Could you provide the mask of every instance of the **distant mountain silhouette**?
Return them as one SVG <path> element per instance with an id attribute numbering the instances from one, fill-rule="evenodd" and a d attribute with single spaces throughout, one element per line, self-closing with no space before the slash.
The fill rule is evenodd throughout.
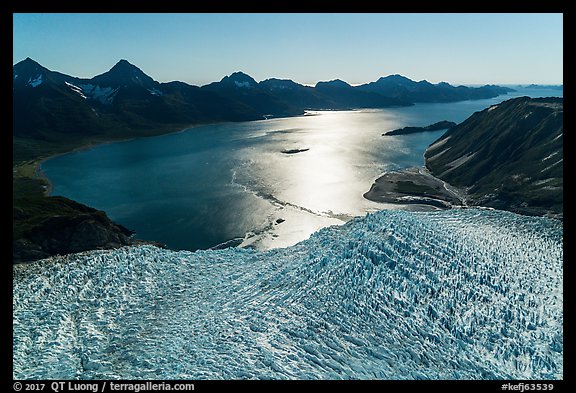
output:
<path id="1" fill-rule="evenodd" d="M 535 84 L 532 84 L 525 86 L 526 88 L 537 89 L 550 89 L 563 90 L 563 84 L 559 85 L 545 85 Z"/>
<path id="2" fill-rule="evenodd" d="M 225 76 L 221 81 L 211 83 L 202 87 L 202 91 L 210 91 L 238 102 L 246 105 L 248 113 L 255 119 L 273 116 L 277 117 L 297 115 L 303 113 L 303 108 L 299 107 L 268 90 L 260 86 L 253 78 L 246 74 L 241 72 L 235 72 L 229 76 Z"/>
<path id="3" fill-rule="evenodd" d="M 96 141 L 157 134 L 196 124 L 223 121 L 241 121 L 303 114 L 305 110 L 318 110 L 372 108 L 411 105 L 415 102 L 441 102 L 490 97 L 506 93 L 509 89 L 493 86 L 478 88 L 454 87 L 446 83 L 433 85 L 425 81 L 416 82 L 399 75 L 388 76 L 368 84 L 354 87 L 341 80 L 318 82 L 315 87 L 304 86 L 290 80 L 270 79 L 258 82 L 244 72 L 235 72 L 219 81 L 200 87 L 181 82 L 160 83 L 123 58 L 108 71 L 89 79 L 79 78 L 49 70 L 28 57 L 13 67 L 13 85 L 14 119 L 13 132 L 14 160 L 19 161 L 68 150 L 75 146 Z"/>
<path id="4" fill-rule="evenodd" d="M 417 82 L 403 76 L 396 74 L 385 77 L 381 77 L 377 81 L 358 86 L 358 90 L 377 93 L 388 97 L 392 97 L 414 102 L 452 102 L 473 99 L 481 99 L 494 97 L 514 91 L 514 89 L 492 85 L 487 85 L 476 88 L 461 86 L 456 87 L 444 82 L 433 84 L 425 80 Z"/>
<path id="5" fill-rule="evenodd" d="M 147 88 L 157 88 L 159 84 L 137 67 L 133 65 L 126 60 L 122 59 L 108 71 L 92 78 L 91 83 L 104 87 L 133 86 L 139 86 Z"/>
<path id="6" fill-rule="evenodd" d="M 373 108 L 397 106 L 404 106 L 413 105 L 413 102 L 404 99 L 400 97 L 391 97 L 380 94 L 374 92 L 366 91 L 356 88 L 341 80 L 337 79 L 327 82 L 318 82 L 315 87 L 316 90 L 327 98 L 333 108 L 342 109 L 367 108 Z"/>
<path id="7" fill-rule="evenodd" d="M 289 102 L 296 107 L 306 109 L 314 109 L 319 110 L 324 109 L 328 109 L 333 107 L 329 99 L 325 96 L 319 93 L 315 88 L 299 84 L 291 80 L 271 78 L 260 82 L 258 87 L 286 102 Z"/>

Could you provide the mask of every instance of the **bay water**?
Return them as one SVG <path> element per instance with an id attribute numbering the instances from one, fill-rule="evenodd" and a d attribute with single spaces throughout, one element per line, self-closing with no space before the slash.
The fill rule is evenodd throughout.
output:
<path id="1" fill-rule="evenodd" d="M 407 126 L 424 126 L 443 120 L 461 122 L 477 111 L 516 96 L 562 96 L 562 90 L 517 88 L 516 92 L 490 99 L 449 103 L 419 104 L 409 107 L 347 111 L 309 112 L 304 116 L 247 122 L 204 125 L 165 135 L 106 144 L 52 158 L 42 163 L 42 169 L 53 184 L 52 195 L 62 195 L 106 212 L 111 219 L 136 232 L 138 238 L 162 242 L 172 249 L 194 250 L 229 245 L 239 245 L 265 249 L 289 246 L 307 238 L 320 228 L 345 222 L 354 217 L 382 209 L 396 209 L 400 206 L 371 202 L 362 197 L 374 180 L 385 172 L 424 164 L 423 154 L 427 146 L 443 134 L 445 130 L 397 136 L 381 136 L 386 131 Z"/>

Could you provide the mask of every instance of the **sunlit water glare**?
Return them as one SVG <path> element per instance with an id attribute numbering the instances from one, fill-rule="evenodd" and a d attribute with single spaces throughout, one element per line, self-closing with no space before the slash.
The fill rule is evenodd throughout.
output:
<path id="1" fill-rule="evenodd" d="M 474 112 L 514 96 L 525 95 L 554 95 L 560 91 L 524 90 L 492 99 L 445 104 L 420 104 L 410 107 L 373 110 L 312 112 L 299 117 L 199 126 L 179 133 L 104 145 L 50 159 L 43 164 L 43 169 L 54 185 L 53 195 L 62 195 L 105 211 L 115 221 L 135 231 L 139 238 L 160 241 L 175 249 L 203 249 L 227 242 L 263 249 L 289 246 L 307 238 L 315 231 L 326 226 L 344 223 L 353 217 L 384 208 L 399 208 L 366 200 L 363 195 L 383 172 L 424 164 L 423 151 L 445 131 L 438 131 L 399 136 L 381 136 L 383 132 L 406 126 L 423 126 L 442 120 L 461 122 Z M 300 149 L 304 151 L 291 154 L 283 152 Z"/>

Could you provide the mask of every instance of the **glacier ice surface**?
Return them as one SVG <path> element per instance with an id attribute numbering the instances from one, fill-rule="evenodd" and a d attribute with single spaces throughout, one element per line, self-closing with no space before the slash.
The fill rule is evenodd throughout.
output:
<path id="1" fill-rule="evenodd" d="M 521 216 L 506 212 L 472 209 L 455 209 L 441 212 L 382 211 L 316 232 L 307 240 L 289 248 L 264 251 L 233 249 L 190 252 L 163 250 L 150 245 L 81 253 L 13 266 L 13 378 L 22 379 L 563 379 L 563 226 L 554 220 Z"/>

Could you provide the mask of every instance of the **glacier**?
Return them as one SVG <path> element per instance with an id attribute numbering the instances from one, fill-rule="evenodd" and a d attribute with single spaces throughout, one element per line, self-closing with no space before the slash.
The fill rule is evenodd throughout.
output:
<path id="1" fill-rule="evenodd" d="M 264 251 L 236 248 L 192 252 L 167 250 L 148 245 L 59 256 L 13 267 L 13 378 L 18 379 L 476 379 L 563 379 L 563 223 L 552 219 L 522 216 L 507 212 L 472 208 L 431 212 L 381 211 L 315 232 L 309 239 L 287 248 Z"/>

